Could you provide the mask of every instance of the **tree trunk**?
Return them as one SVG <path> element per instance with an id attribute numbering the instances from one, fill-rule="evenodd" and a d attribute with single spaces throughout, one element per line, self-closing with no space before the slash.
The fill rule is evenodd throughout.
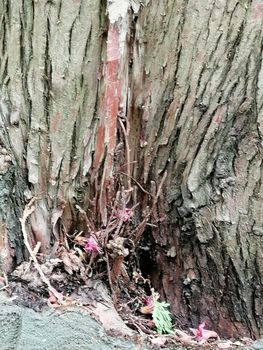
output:
<path id="1" fill-rule="evenodd" d="M 124 188 L 130 195 L 129 207 L 137 203 L 133 219 L 135 236 L 142 272 L 150 276 L 154 286 L 170 304 L 173 312 L 182 324 L 197 323 L 204 319 L 224 336 L 249 335 L 255 337 L 263 335 L 262 296 L 263 290 L 263 205 L 262 172 L 263 86 L 262 52 L 263 5 L 261 0 L 186 0 L 143 1 L 127 0 L 104 1 L 94 0 L 0 0 L 1 25 L 0 48 L 1 181 L 0 188 L 0 227 L 2 268 L 6 273 L 26 258 L 19 222 L 25 202 L 34 195 L 39 198 L 30 222 L 31 243 L 41 242 L 42 254 L 52 254 L 55 241 L 64 241 L 61 232 L 68 233 L 83 227 L 76 205 L 84 209 L 89 219 L 102 228 L 107 225 L 118 191 Z"/>

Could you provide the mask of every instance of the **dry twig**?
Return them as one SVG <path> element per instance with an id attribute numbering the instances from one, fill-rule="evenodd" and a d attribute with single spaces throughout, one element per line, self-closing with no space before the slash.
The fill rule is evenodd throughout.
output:
<path id="1" fill-rule="evenodd" d="M 122 116 L 118 118 L 118 120 L 119 122 L 124 135 L 126 152 L 126 159 L 128 182 L 128 189 L 132 188 L 131 187 L 131 178 L 130 173 L 131 175 L 131 169 L 130 165 L 131 165 L 130 159 L 130 155 L 129 140 L 128 141 L 129 135 L 129 122 L 127 117 L 123 116 Z M 121 118 L 122 118 L 125 120 L 126 124 L 126 129 L 123 122 Z"/>
<path id="2" fill-rule="evenodd" d="M 146 191 L 143 187 L 133 176 L 129 175 L 124 172 L 120 171 L 115 172 L 118 173 L 128 177 L 134 182 L 135 182 L 135 183 L 142 191 L 143 192 L 151 197 L 153 197 L 153 196 L 150 192 Z"/>

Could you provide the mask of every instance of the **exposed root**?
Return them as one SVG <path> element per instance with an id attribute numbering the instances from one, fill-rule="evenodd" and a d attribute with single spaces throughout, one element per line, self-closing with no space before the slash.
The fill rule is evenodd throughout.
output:
<path id="1" fill-rule="evenodd" d="M 131 187 L 131 169 L 130 164 L 131 166 L 130 156 L 129 137 L 129 131 L 130 127 L 129 126 L 129 122 L 127 117 L 123 115 L 119 115 L 118 121 L 119 121 L 121 128 L 123 132 L 125 141 L 126 157 L 126 161 L 128 181 L 128 189 L 132 188 Z M 123 119 L 126 123 L 126 129 L 123 122 L 123 121 Z"/>

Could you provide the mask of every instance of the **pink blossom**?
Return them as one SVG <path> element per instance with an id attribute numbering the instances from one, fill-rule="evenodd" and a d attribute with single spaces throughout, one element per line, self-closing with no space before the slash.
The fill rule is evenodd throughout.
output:
<path id="1" fill-rule="evenodd" d="M 145 305 L 149 307 L 153 307 L 153 297 L 151 296 L 147 296 L 145 299 Z"/>
<path id="2" fill-rule="evenodd" d="M 129 208 L 125 208 L 122 210 L 118 209 L 116 213 L 116 216 L 114 217 L 118 218 L 124 222 L 128 221 L 131 217 L 133 213 L 131 209 Z"/>
<path id="3" fill-rule="evenodd" d="M 151 296 L 147 296 L 144 300 L 145 306 L 142 306 L 140 310 L 141 313 L 146 314 L 152 314 L 153 312 L 154 306 L 153 297 Z"/>
<path id="4" fill-rule="evenodd" d="M 201 338 L 201 340 L 204 336 L 204 329 L 206 325 L 205 321 L 203 321 L 198 327 L 197 331 L 196 332 L 196 336 L 197 338 Z"/>
<path id="5" fill-rule="evenodd" d="M 97 240 L 96 240 L 92 237 L 90 237 L 87 241 L 84 249 L 85 249 L 86 252 L 95 252 L 100 253 L 101 251 L 101 250 L 98 244 Z"/>
<path id="6" fill-rule="evenodd" d="M 213 338 L 220 339 L 218 335 L 215 331 L 205 329 L 206 324 L 204 320 L 198 327 L 197 329 L 190 328 L 191 331 L 193 332 L 196 339 L 198 341 L 203 343 L 207 341 L 208 339 Z"/>

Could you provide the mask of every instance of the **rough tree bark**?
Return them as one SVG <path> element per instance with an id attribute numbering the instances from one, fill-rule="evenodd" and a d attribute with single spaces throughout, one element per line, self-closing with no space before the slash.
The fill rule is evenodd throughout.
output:
<path id="1" fill-rule="evenodd" d="M 263 78 L 262 59 L 263 37 L 263 4 L 261 0 L 188 0 L 138 1 L 63 0 L 0 0 L 0 89 L 1 141 L 0 226 L 2 269 L 7 272 L 26 258 L 19 221 L 25 203 L 31 196 L 40 196 L 31 220 L 32 244 L 40 240 L 43 254 L 51 254 L 54 242 L 59 240 L 57 225 L 63 226 L 64 232 L 70 232 L 81 225 L 75 205 L 92 210 L 98 224 L 105 225 L 118 187 L 116 174 L 120 169 L 137 180 L 137 184 L 128 176 L 123 176 L 123 183 L 136 189 L 130 198 L 133 205 L 139 201 L 134 220 L 140 221 L 142 212 L 152 205 L 152 199 L 138 184 L 154 195 L 165 177 L 156 209 L 152 213 L 150 223 L 143 232 L 140 244 L 150 246 L 149 252 L 138 249 L 144 274 L 151 276 L 153 285 L 171 305 L 172 311 L 183 324 L 196 324 L 203 318 L 223 335 L 233 336 L 240 334 L 263 336 L 263 312 L 262 308 L 263 270 L 262 140 L 263 128 Z M 117 121 L 121 116 L 125 122 L 122 129 Z"/>

